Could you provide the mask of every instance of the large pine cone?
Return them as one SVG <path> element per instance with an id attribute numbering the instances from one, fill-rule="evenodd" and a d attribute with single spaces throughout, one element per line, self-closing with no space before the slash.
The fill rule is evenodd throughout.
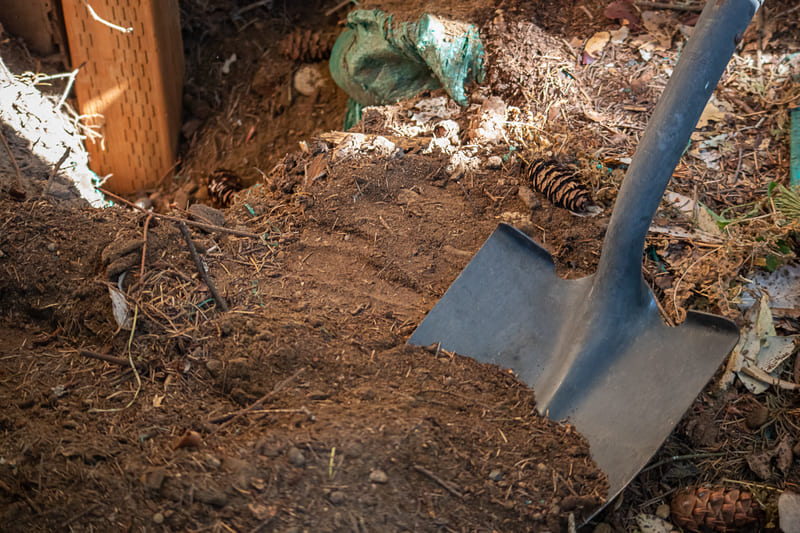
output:
<path id="1" fill-rule="evenodd" d="M 741 490 L 716 487 L 689 487 L 678 492 L 673 498 L 671 505 L 672 520 L 679 526 L 695 532 L 718 532 L 723 533 L 737 530 L 758 520 L 760 511 L 758 505 L 753 501 L 751 493 Z"/>
<path id="2" fill-rule="evenodd" d="M 590 203 L 590 196 L 587 188 L 580 179 L 578 170 L 571 166 L 564 165 L 552 160 L 534 159 L 527 168 L 527 176 L 533 189 L 545 195 L 551 202 L 557 206 L 565 208 L 577 213 L 585 212 Z"/>
<path id="3" fill-rule="evenodd" d="M 308 62 L 325 60 L 330 57 L 331 50 L 337 38 L 335 34 L 307 29 L 294 31 L 279 42 L 278 47 L 279 53 L 290 60 Z"/>

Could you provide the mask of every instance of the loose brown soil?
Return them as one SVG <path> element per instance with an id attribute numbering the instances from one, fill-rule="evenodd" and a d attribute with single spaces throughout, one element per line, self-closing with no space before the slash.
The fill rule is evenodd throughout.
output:
<path id="1" fill-rule="evenodd" d="M 267 186 L 249 190 L 228 212 L 228 226 L 262 235 L 263 239 L 195 232 L 213 279 L 232 308 L 226 314 L 211 302 L 173 223 L 116 209 L 69 211 L 47 202 L 21 204 L 5 201 L 2 293 L 7 301 L 2 365 L 5 406 L 1 423 L 8 436 L 0 450 L 6 462 L 1 479 L 9 503 L 4 518 L 21 530 L 56 528 L 65 521 L 99 529 L 151 528 L 155 518 L 178 530 L 221 522 L 237 530 L 305 528 L 312 530 L 559 530 L 568 513 L 592 512 L 603 499 L 606 482 L 591 462 L 585 442 L 567 425 L 552 423 L 535 414 L 533 393 L 506 371 L 449 353 L 404 346 L 405 339 L 495 225 L 494 210 L 475 182 L 471 207 L 460 184 L 432 185 L 430 179 L 442 162 L 410 153 L 397 161 L 367 160 L 338 165 L 328 177 L 308 189 L 306 204 Z M 107 284 L 128 243 L 140 239 L 144 224 L 149 225 L 143 278 L 138 259 L 121 283 L 136 314 L 135 334 L 116 330 Z M 141 365 L 138 379 L 129 367 L 81 357 L 82 350 L 103 352 Z M 198 448 L 172 449 L 185 430 L 196 430 L 203 440 Z M 229 416 L 266 395 L 267 399 L 240 419 Z M 111 515 L 102 502 L 110 494 L 124 495 Z M 305 161 L 289 158 L 299 170 Z"/>

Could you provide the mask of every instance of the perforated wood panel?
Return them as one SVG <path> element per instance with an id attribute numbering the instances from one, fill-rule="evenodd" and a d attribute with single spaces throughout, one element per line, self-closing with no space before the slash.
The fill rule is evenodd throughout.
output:
<path id="1" fill-rule="evenodd" d="M 101 177 L 112 174 L 106 185 L 113 192 L 125 194 L 153 187 L 168 173 L 174 164 L 180 123 L 181 97 L 184 69 L 182 43 L 180 32 L 178 0 L 62 0 L 63 10 L 73 67 L 83 66 L 74 83 L 81 114 L 91 117 L 83 122 L 98 126 L 103 136 L 102 142 L 87 140 L 91 169 Z M 103 20 L 123 28 L 132 28 L 132 32 L 125 32 L 93 19 L 87 5 Z"/>

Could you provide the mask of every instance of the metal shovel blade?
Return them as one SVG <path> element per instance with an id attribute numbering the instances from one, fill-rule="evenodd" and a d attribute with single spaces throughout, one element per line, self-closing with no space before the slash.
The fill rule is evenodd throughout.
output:
<path id="1" fill-rule="evenodd" d="M 642 254 L 650 222 L 701 113 L 760 1 L 756 0 L 721 0 L 707 3 L 642 136 L 614 206 L 596 274 L 582 279 L 565 281 L 555 275 L 553 262 L 548 252 L 511 226 L 500 225 L 410 338 L 412 345 L 441 344 L 442 348 L 512 369 L 527 383 L 534 387 L 538 411 L 556 420 L 569 419 L 588 440 L 593 457 L 610 479 L 609 500 L 623 489 L 659 447 L 738 340 L 736 325 L 721 317 L 691 312 L 683 324 L 672 329 L 663 322 L 653 296 L 642 277 Z"/>
<path id="2" fill-rule="evenodd" d="M 515 370 L 521 380 L 533 386 L 540 411 L 557 420 L 568 418 L 589 441 L 593 458 L 609 477 L 609 499 L 618 493 L 651 458 L 736 343 L 739 332 L 732 322 L 716 316 L 690 312 L 684 324 L 673 329 L 665 324 L 651 295 L 649 305 L 632 304 L 625 316 L 584 315 L 595 276 L 574 280 L 559 279 L 549 253 L 516 229 L 506 225 L 498 227 L 408 341 L 419 346 L 442 342 L 442 348 Z M 566 368 L 562 384 L 564 396 L 545 405 L 538 396 L 553 384 L 543 381 L 554 377 L 549 370 L 562 368 L 572 346 L 584 347 L 586 331 L 592 329 L 606 352 L 580 366 Z"/>

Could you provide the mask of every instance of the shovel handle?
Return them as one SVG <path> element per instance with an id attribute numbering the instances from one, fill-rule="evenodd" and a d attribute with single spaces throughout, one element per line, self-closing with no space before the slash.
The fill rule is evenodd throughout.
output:
<path id="1" fill-rule="evenodd" d="M 639 302 L 646 302 L 649 295 L 642 294 L 641 258 L 648 229 L 665 190 L 704 108 L 751 19 L 763 0 L 707 0 L 706 5 L 655 109 L 625 177 L 610 220 L 597 273 L 595 287 L 599 285 L 617 294 L 621 301 L 628 301 L 638 291 Z"/>

